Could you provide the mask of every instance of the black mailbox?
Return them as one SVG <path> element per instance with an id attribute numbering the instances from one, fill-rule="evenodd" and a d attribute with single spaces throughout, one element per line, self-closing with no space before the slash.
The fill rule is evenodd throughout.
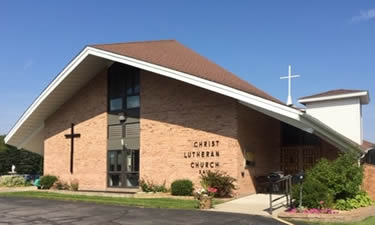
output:
<path id="1" fill-rule="evenodd" d="M 295 183 L 302 183 L 302 182 L 305 178 L 305 173 L 302 171 L 298 173 L 294 175 L 293 174 L 292 182 Z"/>

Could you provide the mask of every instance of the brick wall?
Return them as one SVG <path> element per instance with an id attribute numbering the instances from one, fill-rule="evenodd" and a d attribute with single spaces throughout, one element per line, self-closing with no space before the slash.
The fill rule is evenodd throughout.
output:
<path id="1" fill-rule="evenodd" d="M 187 178 L 192 180 L 198 188 L 200 172 L 209 169 L 213 170 L 218 169 L 226 171 L 232 176 L 237 177 L 237 168 L 238 160 L 236 156 L 239 145 L 237 139 L 236 102 L 232 99 L 211 92 L 185 83 L 147 72 L 141 71 L 141 104 L 140 173 L 141 178 L 159 184 L 166 182 L 168 187 L 175 179 Z M 200 163 L 204 163 L 203 169 Z"/>
<path id="2" fill-rule="evenodd" d="M 238 181 L 241 190 L 241 194 L 248 194 L 255 193 L 255 179 L 259 176 L 264 176 L 273 171 L 280 170 L 280 123 L 279 121 L 257 111 L 248 108 L 240 104 L 238 106 L 238 137 L 241 148 L 238 154 L 238 162 L 239 160 L 238 168 L 239 172 Z M 254 155 L 255 165 L 247 167 L 245 167 L 245 158 L 244 153 L 245 149 L 249 149 Z"/>
<path id="3" fill-rule="evenodd" d="M 141 73 L 141 155 L 140 172 L 141 178 L 160 184 L 164 182 L 168 185 L 176 179 L 183 178 L 189 178 L 199 187 L 199 168 L 191 168 L 191 163 L 200 162 L 219 162 L 219 167 L 211 169 L 225 171 L 237 180 L 238 189 L 237 193 L 241 195 L 255 193 L 254 178 L 258 175 L 262 175 L 280 168 L 280 122 L 239 104 L 235 100 L 185 83 L 147 72 Z M 256 167 L 245 168 L 243 150 L 247 147 L 254 149 L 256 153 Z M 198 152 L 220 152 L 220 157 L 187 157 L 183 154 Z M 201 141 L 219 141 L 219 146 L 194 148 L 194 143 Z"/>
<path id="4" fill-rule="evenodd" d="M 241 195 L 255 193 L 255 177 L 280 169 L 280 122 L 274 119 L 240 104 L 235 100 L 188 84 L 146 71 L 141 71 L 140 146 L 140 178 L 161 185 L 164 181 L 168 187 L 174 180 L 184 178 L 190 179 L 199 187 L 200 173 L 206 170 L 223 170 L 236 179 L 238 187 L 237 193 Z M 101 72 L 45 121 L 45 161 L 44 168 L 45 174 L 56 175 L 67 182 L 78 178 L 81 190 L 106 190 L 107 164 L 107 76 L 106 72 Z M 76 123 L 75 132 L 81 134 L 81 138 L 75 139 L 74 174 L 70 175 L 70 140 L 63 135 L 70 133 L 70 123 Z M 247 168 L 245 166 L 244 149 L 250 148 L 255 156 L 255 165 Z"/>
<path id="5" fill-rule="evenodd" d="M 106 72 L 101 72 L 92 80 L 54 113 L 45 121 L 45 127 L 46 135 L 44 145 L 44 174 L 58 175 L 60 179 L 69 182 L 74 179 L 79 179 L 80 190 L 104 190 L 106 187 L 107 129 L 107 77 Z M 74 162 L 74 174 L 70 175 L 70 140 L 66 139 L 64 135 L 70 133 L 71 123 L 76 123 L 75 132 L 81 134 L 81 137 L 75 139 Z"/>
<path id="6" fill-rule="evenodd" d="M 375 165 L 365 164 L 364 165 L 364 172 L 363 189 L 367 191 L 367 192 L 375 202 Z"/>

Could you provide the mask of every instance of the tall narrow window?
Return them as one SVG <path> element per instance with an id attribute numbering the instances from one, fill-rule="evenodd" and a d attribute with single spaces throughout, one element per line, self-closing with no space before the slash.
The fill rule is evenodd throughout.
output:
<path id="1" fill-rule="evenodd" d="M 127 102 L 126 108 L 129 109 L 139 108 L 140 107 L 140 103 L 139 92 L 140 91 L 139 84 L 139 76 L 135 75 L 131 75 L 133 76 L 128 76 L 127 79 Z"/>
<path id="2" fill-rule="evenodd" d="M 115 63 L 109 68 L 108 79 L 108 177 L 108 187 L 125 188 L 139 187 L 139 141 L 140 131 L 139 127 L 140 89 L 140 78 L 139 69 L 119 63 Z"/>
<path id="3" fill-rule="evenodd" d="M 121 111 L 123 108 L 124 97 L 123 88 L 125 84 L 125 74 L 121 75 L 122 71 L 120 67 L 116 65 L 112 67 L 111 66 L 109 73 L 109 93 L 108 91 L 109 97 L 109 111 L 112 112 L 117 111 Z"/>

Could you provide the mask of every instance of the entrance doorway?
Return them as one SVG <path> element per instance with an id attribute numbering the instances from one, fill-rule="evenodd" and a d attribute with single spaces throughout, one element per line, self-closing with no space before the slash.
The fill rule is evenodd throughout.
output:
<path id="1" fill-rule="evenodd" d="M 139 171 L 139 150 L 134 150 L 124 149 L 126 150 L 114 151 L 109 151 L 108 154 L 109 167 L 108 170 L 108 186 L 111 187 L 128 187 L 126 188 L 138 187 Z"/>
<path id="2" fill-rule="evenodd" d="M 281 130 L 282 141 L 281 154 L 281 169 L 285 175 L 289 174 L 293 175 L 306 170 L 314 166 L 316 162 L 320 160 L 322 156 L 321 143 L 320 139 L 316 136 L 312 134 L 308 133 L 290 125 L 282 123 Z"/>
<path id="3" fill-rule="evenodd" d="M 281 152 L 281 169 L 285 174 L 289 174 L 293 175 L 311 168 L 321 159 L 321 150 L 320 146 L 291 146 L 289 147 L 282 147 Z"/>

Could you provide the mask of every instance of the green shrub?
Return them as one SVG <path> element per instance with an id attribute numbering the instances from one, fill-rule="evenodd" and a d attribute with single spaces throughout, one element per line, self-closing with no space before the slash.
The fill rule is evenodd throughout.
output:
<path id="1" fill-rule="evenodd" d="M 58 179 L 56 176 L 50 175 L 45 175 L 47 176 L 43 176 L 40 180 L 40 184 L 42 189 L 50 189 Z"/>
<path id="2" fill-rule="evenodd" d="M 363 178 L 363 167 L 359 166 L 357 158 L 351 154 L 344 154 L 338 158 L 334 161 L 332 170 L 336 173 L 331 179 L 332 180 L 329 187 L 334 191 L 335 195 L 335 199 L 354 198 L 361 190 L 360 188 L 362 184 Z"/>
<path id="3" fill-rule="evenodd" d="M 226 174 L 225 172 L 217 171 L 213 172 L 209 171 L 206 173 L 201 175 L 201 185 L 204 187 L 212 187 L 217 189 L 217 191 L 215 195 L 217 197 L 230 197 L 236 188 L 234 184 L 236 180 L 236 179 Z"/>
<path id="4" fill-rule="evenodd" d="M 11 187 L 13 187 L 26 186 L 26 182 L 23 176 L 13 175 L 4 175 L 6 176 L 2 176 L 0 180 L 0 186 Z"/>
<path id="5" fill-rule="evenodd" d="M 70 190 L 70 186 L 67 183 L 60 180 L 58 180 L 54 182 L 51 188 L 53 189 L 62 190 Z"/>
<path id="6" fill-rule="evenodd" d="M 325 159 L 322 160 L 317 164 L 310 170 L 306 174 L 307 180 L 310 177 L 317 180 L 321 183 L 326 185 L 330 191 L 334 192 L 333 193 L 334 200 L 352 198 L 360 192 L 360 187 L 362 183 L 363 177 L 363 167 L 358 166 L 358 162 L 355 156 L 349 153 L 347 153 L 340 156 L 335 160 L 331 162 Z"/>
<path id="7" fill-rule="evenodd" d="M 361 190 L 354 198 L 344 199 L 338 199 L 336 202 L 335 208 L 341 210 L 348 210 L 355 209 L 372 205 L 373 203 L 372 199 L 370 198 L 366 192 L 362 191 Z"/>
<path id="8" fill-rule="evenodd" d="M 309 178 L 304 181 L 302 185 L 302 205 L 307 208 L 322 208 L 320 207 L 328 208 L 332 207 L 333 201 L 333 195 L 332 191 L 329 190 L 327 186 L 318 181 L 319 180 Z M 300 198 L 300 184 L 293 186 L 292 191 L 292 198 L 296 200 L 295 204 L 298 206 Z"/>
<path id="9" fill-rule="evenodd" d="M 171 193 L 172 195 L 181 196 L 191 196 L 194 190 L 192 181 L 187 179 L 180 179 L 182 180 L 177 180 L 172 183 L 171 186 Z"/>
<path id="10" fill-rule="evenodd" d="M 339 208 L 343 205 L 342 199 L 352 199 L 361 192 L 360 188 L 363 178 L 363 168 L 358 165 L 357 159 L 354 154 L 347 153 L 340 156 L 335 161 L 329 161 L 325 159 L 320 160 L 314 167 L 307 171 L 303 185 L 303 193 L 302 200 L 304 207 L 312 208 L 316 208 L 320 206 L 319 202 L 324 201 L 325 207 L 331 207 L 333 203 L 340 199 Z M 292 190 L 293 198 L 299 201 L 299 185 L 295 185 Z"/>
<path id="11" fill-rule="evenodd" d="M 146 181 L 143 179 L 141 180 L 140 181 L 140 186 L 143 192 L 164 192 L 162 193 L 168 192 L 168 191 L 165 185 L 165 180 L 164 183 L 162 185 L 158 185 L 154 184 L 151 182 Z"/>
<path id="12" fill-rule="evenodd" d="M 79 184 L 78 180 L 73 180 L 72 182 L 71 180 L 70 189 L 72 191 L 78 191 L 79 189 Z"/>
<path id="13" fill-rule="evenodd" d="M 165 193 L 169 191 L 168 190 L 165 186 L 165 184 L 161 184 L 163 185 L 156 185 L 153 187 L 153 191 L 156 192 L 161 192 Z"/>
<path id="14" fill-rule="evenodd" d="M 347 153 L 340 156 L 335 160 L 331 162 L 325 159 L 322 160 L 309 171 L 307 172 L 306 176 L 316 179 L 327 186 L 333 193 L 335 200 L 340 199 L 352 198 L 360 192 L 360 187 L 362 183 L 363 177 L 363 167 L 358 166 L 358 162 L 356 157 L 349 153 Z"/>
<path id="15" fill-rule="evenodd" d="M 152 192 L 152 188 L 150 187 L 149 182 L 148 184 L 145 180 L 141 179 L 143 180 L 140 180 L 139 184 L 143 192 Z"/>

